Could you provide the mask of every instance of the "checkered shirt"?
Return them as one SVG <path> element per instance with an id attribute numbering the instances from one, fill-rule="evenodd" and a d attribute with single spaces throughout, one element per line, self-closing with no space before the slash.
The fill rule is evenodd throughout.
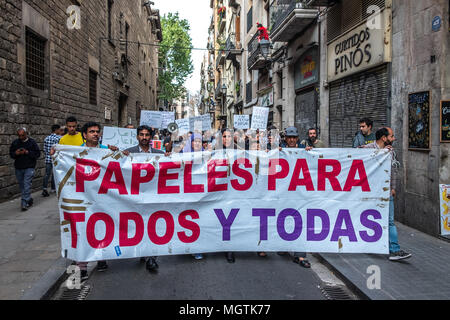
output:
<path id="1" fill-rule="evenodd" d="M 52 160 L 50 154 L 51 149 L 54 145 L 59 143 L 59 141 L 61 138 L 62 137 L 53 133 L 52 134 L 46 137 L 44 141 L 44 146 L 45 162 L 48 163 L 52 163 Z"/>

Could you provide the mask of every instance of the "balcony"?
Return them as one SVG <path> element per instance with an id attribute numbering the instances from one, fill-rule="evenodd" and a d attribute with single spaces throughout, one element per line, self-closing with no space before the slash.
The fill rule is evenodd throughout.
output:
<path id="1" fill-rule="evenodd" d="M 304 3 L 293 0 L 277 0 L 271 7 L 271 40 L 274 42 L 288 42 L 291 40 L 306 27 L 316 19 L 319 13 L 317 9 L 307 8 Z"/>
<path id="2" fill-rule="evenodd" d="M 242 49 L 237 49 L 236 46 L 235 34 L 231 33 L 227 39 L 225 49 L 226 47 L 226 53 L 225 58 L 226 60 L 230 60 L 232 61 L 234 66 L 237 67 L 239 66 L 239 63 L 237 59 L 237 56 L 242 54 Z"/>
<path id="3" fill-rule="evenodd" d="M 270 59 L 266 58 L 262 55 L 261 49 L 259 45 L 258 37 L 258 33 L 255 33 L 255 34 L 248 44 L 249 55 L 247 63 L 248 69 L 249 70 L 257 70 L 262 69 L 270 65 L 271 64 Z"/>
<path id="4" fill-rule="evenodd" d="M 221 100 L 223 96 L 222 91 L 222 83 L 220 80 L 217 84 L 215 91 L 215 95 L 214 96 L 216 100 Z"/>
<path id="5" fill-rule="evenodd" d="M 222 66 L 224 64 L 225 60 L 225 55 L 224 51 L 218 51 L 216 61 L 216 70 L 218 70 L 220 66 Z"/>

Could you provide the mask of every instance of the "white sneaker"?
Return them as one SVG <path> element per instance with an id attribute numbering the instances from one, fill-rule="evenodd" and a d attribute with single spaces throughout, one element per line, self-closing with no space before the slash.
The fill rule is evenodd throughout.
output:
<path id="1" fill-rule="evenodd" d="M 390 253 L 389 258 L 389 260 L 393 261 L 397 261 L 407 259 L 411 257 L 413 255 L 410 253 L 408 253 L 402 250 L 399 251 L 394 253 Z"/>

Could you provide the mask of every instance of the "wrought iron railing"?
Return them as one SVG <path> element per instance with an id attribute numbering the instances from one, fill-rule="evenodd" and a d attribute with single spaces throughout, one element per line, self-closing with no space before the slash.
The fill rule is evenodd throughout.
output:
<path id="1" fill-rule="evenodd" d="M 271 24 L 270 31 L 272 32 L 281 26 L 290 13 L 296 9 L 309 8 L 304 2 L 297 0 L 278 0 L 273 2 L 271 6 L 271 15 L 270 26 Z"/>
<path id="2" fill-rule="evenodd" d="M 258 39 L 258 33 L 255 33 L 255 34 L 248 44 L 248 51 L 249 53 L 247 66 L 249 68 L 256 62 L 257 58 L 261 53 L 261 52 Z"/>

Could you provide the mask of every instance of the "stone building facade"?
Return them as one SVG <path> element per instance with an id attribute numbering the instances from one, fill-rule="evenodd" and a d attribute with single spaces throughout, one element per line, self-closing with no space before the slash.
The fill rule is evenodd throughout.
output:
<path id="1" fill-rule="evenodd" d="M 81 124 L 87 121 L 96 121 L 105 126 L 124 126 L 129 123 L 139 124 L 140 109 L 153 109 L 157 104 L 158 57 L 157 45 L 162 39 L 159 12 L 150 6 L 150 2 L 143 0 L 87 0 L 83 1 L 69 0 L 0 0 L 0 128 L 0 201 L 8 199 L 18 194 L 19 190 L 14 174 L 13 160 L 9 156 L 9 146 L 16 137 L 17 127 L 26 127 L 42 150 L 44 138 L 50 133 L 52 124 L 64 125 L 65 118 L 73 114 Z M 44 171 L 44 157 L 40 156 L 33 184 L 35 190 L 40 188 Z"/>

